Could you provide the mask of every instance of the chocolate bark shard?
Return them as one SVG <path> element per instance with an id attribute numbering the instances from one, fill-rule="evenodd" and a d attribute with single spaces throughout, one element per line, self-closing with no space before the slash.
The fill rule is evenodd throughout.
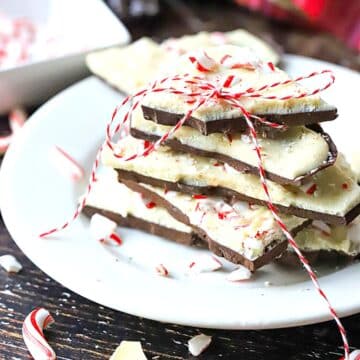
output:
<path id="1" fill-rule="evenodd" d="M 264 157 L 265 174 L 267 178 L 280 184 L 289 184 L 298 185 L 307 181 L 316 173 L 334 164 L 337 156 L 337 150 L 329 135 L 324 132 L 319 125 L 315 124 L 308 129 L 301 127 L 293 127 L 283 134 L 279 134 L 275 139 L 259 139 L 259 143 L 263 151 Z M 176 151 L 181 151 L 195 155 L 208 157 L 226 163 L 239 171 L 259 175 L 258 162 L 250 137 L 246 135 L 235 135 L 230 141 L 227 136 L 222 134 L 214 134 L 206 137 L 195 130 L 188 128 L 181 128 L 163 143 Z M 144 119 L 138 110 L 132 115 L 130 133 L 134 138 L 155 142 L 172 128 L 160 125 L 156 125 Z M 308 147 L 307 152 L 313 158 L 309 159 L 304 152 L 304 147 Z M 308 166 L 311 161 L 312 167 Z"/>
<path id="2" fill-rule="evenodd" d="M 163 146 L 144 157 L 139 157 L 131 161 L 125 161 L 114 156 L 113 151 L 108 148 L 104 148 L 102 156 L 104 164 L 119 170 L 128 171 L 133 178 L 142 178 L 143 182 L 161 186 L 167 186 L 175 190 L 193 193 L 201 193 L 247 201 L 267 206 L 267 198 L 260 179 L 256 175 L 240 173 L 230 167 L 222 168 L 213 164 L 208 158 L 175 152 L 167 147 Z M 290 186 L 283 186 L 267 180 L 267 182 L 272 201 L 283 212 L 298 216 L 307 218 L 324 220 L 328 223 L 339 224 L 350 222 L 360 211 L 360 187 L 357 183 L 354 174 L 341 156 L 339 156 L 336 164 L 314 175 L 310 188 Z M 144 151 L 144 142 L 128 136 L 114 146 L 116 152 L 125 158 Z M 137 173 L 141 177 L 136 177 Z"/>
<path id="3" fill-rule="evenodd" d="M 200 48 L 219 45 L 230 44 L 242 47 L 250 48 L 257 56 L 265 61 L 271 62 L 275 64 L 278 64 L 280 60 L 280 49 L 277 51 L 270 47 L 265 41 L 243 29 L 239 29 L 228 32 L 207 32 L 203 31 L 193 35 L 185 35 L 179 38 L 170 38 L 165 40 L 161 43 L 161 47 L 168 51 L 175 53 L 175 55 L 180 55 L 190 51 L 196 50 Z M 280 47 L 276 44 L 271 44 L 274 45 Z"/>
<path id="4" fill-rule="evenodd" d="M 172 182 L 145 176 L 135 172 L 118 169 L 116 169 L 119 175 L 119 179 L 126 179 L 135 182 L 139 182 L 162 188 L 169 190 L 181 192 L 194 195 L 201 194 L 209 196 L 215 196 L 222 197 L 231 204 L 240 201 L 244 201 L 263 206 L 267 206 L 267 202 L 256 198 L 250 197 L 227 188 L 208 186 L 200 186 L 190 185 L 179 182 Z M 336 225 L 343 225 L 348 224 L 360 214 L 360 203 L 343 216 L 333 215 L 299 208 L 291 206 L 287 207 L 276 203 L 274 204 L 281 213 L 298 216 L 298 217 L 310 219 L 316 219 Z"/>
<path id="5" fill-rule="evenodd" d="M 291 126 L 298 126 L 309 125 L 327 121 L 335 120 L 338 116 L 337 109 L 330 109 L 326 110 L 320 110 L 315 112 L 286 114 L 254 114 L 271 122 L 282 125 Z M 248 131 L 248 127 L 244 118 L 240 117 L 207 121 L 206 122 L 195 117 L 191 117 L 185 122 L 184 126 L 189 126 L 197 130 L 204 135 L 208 135 L 214 133 L 225 133 L 246 132 Z M 185 115 L 172 113 L 164 110 L 152 108 L 142 104 L 143 115 L 146 120 L 150 120 L 162 125 L 175 126 Z M 279 129 L 275 129 L 260 122 L 255 120 L 253 123 L 256 130 L 259 134 L 272 137 L 274 133 L 284 130 Z"/>
<path id="6" fill-rule="evenodd" d="M 120 180 L 133 191 L 140 192 L 155 202 L 160 206 L 165 208 L 174 218 L 192 227 L 194 231 L 203 239 L 207 241 L 210 249 L 217 255 L 225 257 L 229 261 L 243 265 L 253 271 L 270 262 L 287 249 L 287 241 L 279 228 L 275 227 L 268 233 L 264 232 L 262 240 L 250 237 L 254 229 L 245 230 L 243 234 L 240 226 L 236 231 L 239 237 L 233 243 L 231 239 L 225 239 L 225 233 L 222 239 L 214 238 L 217 231 L 213 230 L 216 225 L 220 225 L 223 220 L 223 226 L 221 231 L 225 232 L 229 229 L 225 225 L 228 220 L 217 219 L 217 217 L 212 217 L 211 210 L 208 210 L 210 214 L 207 220 L 207 214 L 202 215 L 200 222 L 193 217 L 197 210 L 198 203 L 189 196 L 182 194 L 171 194 L 150 186 L 127 180 L 122 178 Z M 293 217 L 287 217 L 288 226 L 290 231 L 294 235 L 309 224 L 309 220 L 303 220 Z M 261 221 L 265 220 L 258 226 L 255 237 L 265 225 L 265 222 L 271 220 L 264 217 Z M 256 225 L 260 221 L 256 216 L 251 226 Z M 252 244 L 253 249 L 248 249 L 246 245 L 248 241 Z M 264 215 L 269 210 L 261 209 L 258 211 Z M 234 250 L 234 243 L 237 248 L 242 244 L 242 250 Z M 246 234 L 248 238 L 241 240 L 240 235 Z M 264 240 L 263 249 L 259 249 L 258 246 Z M 235 222 L 243 223 L 245 218 Z M 272 226 L 270 223 L 265 226 Z"/>
<path id="7" fill-rule="evenodd" d="M 186 54 L 173 64 L 171 75 L 178 75 L 186 74 L 183 80 L 176 79 L 165 82 L 161 91 L 150 92 L 141 100 L 145 119 L 156 121 L 165 125 L 174 125 L 184 115 L 192 111 L 191 116 L 187 124 L 195 127 L 204 134 L 208 134 L 212 132 L 238 132 L 247 129 L 243 113 L 245 108 L 249 114 L 259 117 L 263 117 L 272 122 L 289 126 L 307 125 L 335 119 L 337 111 L 335 107 L 328 104 L 317 95 L 306 95 L 313 92 L 317 89 L 308 90 L 298 82 L 294 82 L 286 73 L 272 66 L 270 70 L 268 64 L 259 59 L 247 49 L 225 45 L 204 49 L 194 54 Z M 198 99 L 207 99 L 200 107 L 195 107 Z M 257 118 L 255 122 L 261 121 Z"/>
<path id="8" fill-rule="evenodd" d="M 193 246 L 198 246 L 202 247 L 206 246 L 204 242 L 198 235 L 193 232 L 185 232 L 169 228 L 155 223 L 149 222 L 143 219 L 135 217 L 131 215 L 127 215 L 126 217 L 121 216 L 121 215 L 111 211 L 87 205 L 84 209 L 84 214 L 90 217 L 95 214 L 98 213 L 114 221 L 121 226 L 132 228 L 144 231 L 151 234 L 163 237 L 184 245 Z"/>

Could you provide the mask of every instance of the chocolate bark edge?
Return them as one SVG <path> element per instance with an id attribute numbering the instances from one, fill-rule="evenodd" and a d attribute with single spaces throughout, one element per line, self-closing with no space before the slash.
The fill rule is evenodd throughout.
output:
<path id="1" fill-rule="evenodd" d="M 317 250 L 315 251 L 301 250 L 302 253 L 311 265 L 316 265 L 322 263 L 328 263 L 333 262 L 336 266 L 339 263 L 343 264 L 350 263 L 360 257 L 360 254 L 356 255 L 351 255 L 340 251 L 332 250 Z M 294 252 L 287 250 L 280 255 L 275 262 L 283 266 L 296 267 L 303 267 L 298 257 Z"/>
<path id="2" fill-rule="evenodd" d="M 147 221 L 130 215 L 123 217 L 120 215 L 111 211 L 98 208 L 92 206 L 86 205 L 83 210 L 84 214 L 90 217 L 95 214 L 100 214 L 112 220 L 121 226 L 132 228 L 144 231 L 151 234 L 163 237 L 184 245 L 204 247 L 205 243 L 198 235 L 193 232 L 189 233 L 184 232 L 153 223 Z"/>
<path id="3" fill-rule="evenodd" d="M 290 114 L 253 114 L 264 118 L 268 121 L 283 125 L 292 126 L 308 125 L 333 120 L 337 118 L 337 110 L 335 107 L 334 109 Z M 204 135 L 208 135 L 212 133 L 221 133 L 244 132 L 248 130 L 248 127 L 244 118 L 243 117 L 239 117 L 228 119 L 220 119 L 209 121 L 203 121 L 194 117 L 191 117 L 183 124 L 196 129 Z M 162 125 L 174 126 L 185 115 L 181 114 L 176 114 L 142 105 L 143 116 L 146 119 Z M 256 129 L 259 133 L 263 133 L 271 135 L 271 133 L 282 130 L 274 129 L 269 126 L 264 125 L 260 122 L 255 120 L 254 125 Z"/>
<path id="4" fill-rule="evenodd" d="M 239 200 L 263 206 L 267 206 L 267 201 L 247 196 L 248 195 L 241 194 L 233 190 L 221 187 L 207 186 L 197 186 L 185 184 L 178 182 L 172 182 L 145 176 L 132 171 L 128 171 L 120 169 L 114 169 L 117 171 L 119 181 L 123 182 L 123 179 L 147 184 L 169 190 L 177 191 L 193 195 L 195 194 L 199 194 L 211 196 L 218 196 L 224 198 L 227 202 L 232 203 Z M 274 203 L 274 204 L 281 213 L 293 215 L 303 218 L 315 220 L 321 220 L 327 223 L 335 225 L 347 225 L 360 214 L 360 203 L 358 204 L 343 216 L 321 213 L 316 211 L 299 208 L 292 206 L 288 207 Z"/>
<path id="5" fill-rule="evenodd" d="M 240 264 L 246 267 L 251 271 L 253 271 L 269 263 L 282 254 L 287 249 L 288 245 L 287 240 L 279 241 L 276 240 L 265 249 L 265 254 L 254 260 L 250 260 L 231 249 L 218 243 L 209 237 L 207 233 L 202 229 L 192 224 L 186 214 L 185 214 L 165 199 L 156 193 L 140 185 L 136 182 L 122 179 L 119 178 L 120 181 L 133 191 L 139 192 L 167 210 L 175 219 L 193 228 L 196 233 L 204 240 L 208 243 L 209 248 L 213 253 L 226 259 L 236 264 Z M 312 222 L 310 220 L 303 223 L 290 231 L 293 236 L 306 227 Z"/>
<path id="6" fill-rule="evenodd" d="M 299 176 L 294 179 L 290 179 L 265 170 L 265 177 L 281 185 L 301 185 L 318 172 L 334 164 L 338 154 L 336 146 L 328 134 L 324 132 L 322 128 L 316 124 L 307 126 L 312 130 L 320 134 L 327 144 L 329 148 L 327 161 L 303 175 Z M 176 139 L 170 138 L 163 142 L 166 145 L 175 150 L 200 156 L 212 158 L 227 164 L 239 171 L 245 173 L 250 173 L 255 175 L 259 175 L 259 171 L 257 166 L 253 166 L 242 161 L 229 156 L 210 151 L 199 149 L 182 143 Z M 160 136 L 149 134 L 135 128 L 130 127 L 130 134 L 135 138 L 154 142 L 161 138 Z"/>

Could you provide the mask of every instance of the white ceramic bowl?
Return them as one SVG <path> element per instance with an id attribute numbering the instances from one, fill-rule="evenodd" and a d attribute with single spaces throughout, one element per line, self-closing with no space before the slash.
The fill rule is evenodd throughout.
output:
<path id="1" fill-rule="evenodd" d="M 0 12 L 12 18 L 26 17 L 36 24 L 49 26 L 64 38 L 68 37 L 72 43 L 70 53 L 44 60 L 31 62 L 11 68 L 0 70 L 0 113 L 4 113 L 17 105 L 34 105 L 39 104 L 70 84 L 86 76 L 88 71 L 85 65 L 85 57 L 88 52 L 114 45 L 127 44 L 130 40 L 129 32 L 101 0 L 1 0 L 0 5 Z"/>

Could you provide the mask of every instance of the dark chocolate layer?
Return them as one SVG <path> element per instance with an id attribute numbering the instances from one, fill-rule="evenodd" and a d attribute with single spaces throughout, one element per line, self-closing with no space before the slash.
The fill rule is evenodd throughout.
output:
<path id="1" fill-rule="evenodd" d="M 304 255 L 311 265 L 316 265 L 322 263 L 333 263 L 335 266 L 339 264 L 345 264 L 353 261 L 359 257 L 359 255 L 354 256 L 341 252 L 333 250 L 333 251 L 322 250 L 316 251 L 310 251 L 302 250 L 302 254 Z M 297 255 L 293 252 L 288 250 L 282 253 L 276 260 L 276 262 L 282 265 L 286 266 L 297 267 L 301 267 L 302 265 Z"/>
<path id="2" fill-rule="evenodd" d="M 157 224 L 149 222 L 139 218 L 131 216 L 123 217 L 116 213 L 107 210 L 101 209 L 91 206 L 86 206 L 83 210 L 84 214 L 90 217 L 97 213 L 102 215 L 112 220 L 121 226 L 137 229 L 144 231 L 148 233 L 163 237 L 184 245 L 199 246 L 203 247 L 207 245 L 198 235 L 193 232 L 189 233 L 183 232 L 173 229 L 168 228 Z"/>
<path id="3" fill-rule="evenodd" d="M 239 160 L 223 154 L 218 153 L 195 148 L 186 144 L 182 144 L 178 139 L 169 138 L 163 143 L 176 151 L 180 151 L 198 156 L 209 157 L 228 164 L 238 171 L 252 174 L 259 175 L 259 171 L 257 166 L 253 166 Z M 329 147 L 328 159 L 318 167 L 313 169 L 307 173 L 294 179 L 289 179 L 265 170 L 265 174 L 268 179 L 280 184 L 285 184 L 299 185 L 305 182 L 318 172 L 334 164 L 338 153 L 335 144 L 327 133 L 325 133 L 319 125 L 313 124 L 308 127 L 319 133 L 327 143 Z M 133 137 L 154 142 L 158 140 L 160 136 L 145 133 L 135 128 L 131 128 L 130 133 Z"/>
<path id="4" fill-rule="evenodd" d="M 197 186 L 184 184 L 180 182 L 171 182 L 142 175 L 135 172 L 119 169 L 115 169 L 118 173 L 119 181 L 128 180 L 140 183 L 143 183 L 170 190 L 183 192 L 190 194 L 201 194 L 211 196 L 218 196 L 223 198 L 230 203 L 237 201 L 245 201 L 263 206 L 267 206 L 267 202 L 259 199 L 250 197 L 227 188 L 208 186 Z M 304 218 L 315 220 L 321 220 L 329 224 L 340 225 L 345 225 L 349 223 L 360 214 L 360 204 L 358 204 L 346 214 L 342 216 L 322 213 L 292 206 L 288 207 L 278 204 L 274 204 L 280 212 Z"/>
<path id="5" fill-rule="evenodd" d="M 289 114 L 253 114 L 263 118 L 265 118 L 271 122 L 288 126 L 293 126 L 308 125 L 333 120 L 337 118 L 337 109 L 335 109 Z M 194 117 L 190 117 L 185 123 L 185 125 L 195 128 L 204 135 L 218 132 L 222 133 L 243 132 L 247 131 L 248 127 L 243 117 L 239 117 L 228 119 L 221 119 L 210 121 L 203 121 Z M 161 110 L 155 109 L 142 105 L 142 109 L 144 118 L 163 125 L 169 125 L 174 126 L 185 115 L 171 113 Z M 255 120 L 254 125 L 259 134 L 270 134 L 280 129 L 274 129 Z"/>
<path id="6" fill-rule="evenodd" d="M 249 260 L 240 254 L 229 248 L 216 242 L 208 236 L 208 235 L 204 230 L 199 227 L 192 225 L 187 215 L 185 214 L 179 209 L 158 194 L 141 185 L 136 182 L 127 180 L 120 176 L 118 180 L 124 183 L 124 184 L 134 191 L 139 192 L 167 210 L 174 218 L 193 228 L 194 232 L 207 242 L 210 250 L 217 255 L 222 257 L 234 263 L 243 265 L 252 271 L 254 271 L 259 268 L 272 261 L 286 250 L 288 245 L 287 240 L 274 240 L 273 244 L 268 247 L 263 255 L 254 260 Z M 307 221 L 296 228 L 291 230 L 292 235 L 295 236 L 300 231 L 309 225 L 310 221 Z"/>

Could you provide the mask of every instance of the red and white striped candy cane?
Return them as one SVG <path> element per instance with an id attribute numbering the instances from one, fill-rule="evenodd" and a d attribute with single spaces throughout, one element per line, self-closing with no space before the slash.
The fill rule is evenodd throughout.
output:
<path id="1" fill-rule="evenodd" d="M 233 107 L 237 107 L 242 113 L 250 132 L 250 136 L 255 148 L 258 159 L 258 170 L 263 189 L 267 197 L 267 206 L 306 270 L 319 294 L 325 301 L 333 318 L 337 324 L 343 341 L 345 360 L 349 360 L 349 346 L 345 330 L 335 310 L 320 285 L 315 273 L 302 253 L 285 225 L 272 201 L 265 175 L 261 151 L 253 121 L 256 120 L 275 128 L 283 127 L 281 125 L 272 123 L 249 113 L 241 104 L 240 99 L 245 98 L 260 98 L 266 100 L 278 100 L 283 101 L 291 99 L 299 99 L 319 93 L 332 85 L 335 79 L 333 74 L 329 69 L 317 72 L 313 72 L 308 75 L 264 85 L 256 89 L 251 87 L 241 92 L 234 92 L 231 88 L 232 78 L 222 78 L 210 81 L 200 76 L 190 77 L 177 75 L 173 77 L 171 86 L 167 86 L 166 82 L 170 79 L 169 77 L 156 81 L 148 88 L 142 90 L 133 96 L 125 99 L 120 106 L 116 108 L 110 122 L 107 127 L 105 144 L 113 151 L 115 156 L 124 161 L 130 161 L 140 157 L 147 156 L 177 131 L 193 114 L 197 109 L 210 101 L 225 101 Z M 112 140 L 127 122 L 133 111 L 148 94 L 157 92 L 165 92 L 182 95 L 195 99 L 188 104 L 194 104 L 178 122 L 178 123 L 153 144 L 138 153 L 129 156 L 125 158 L 115 152 L 115 148 L 112 144 Z M 294 83 L 325 74 L 329 79 L 327 83 L 321 87 L 309 91 L 305 90 L 300 93 L 289 94 L 280 96 L 263 94 L 264 91 L 284 85 Z M 206 54 L 199 57 L 189 58 L 199 71 L 210 72 L 218 65 Z M 111 127 L 116 118 L 119 109 L 126 105 L 132 98 L 133 104 L 125 114 L 121 122 L 111 131 Z M 59 227 L 41 235 L 43 236 L 58 231 L 66 227 L 78 216 L 86 202 L 86 195 L 76 211 L 72 220 Z M 96 158 L 91 177 L 93 179 L 95 175 L 103 145 L 100 149 Z M 91 182 L 89 182 L 87 194 L 91 191 Z M 187 91 L 186 85 L 191 86 L 191 92 Z M 174 83 L 179 83 L 179 88 L 175 87 Z"/>
<path id="2" fill-rule="evenodd" d="M 54 351 L 45 338 L 43 330 L 53 323 L 54 323 L 54 319 L 46 309 L 42 308 L 37 308 L 30 313 L 25 319 L 22 329 L 23 338 L 28 350 L 32 356 L 36 360 L 52 360 L 56 359 L 56 355 Z"/>
<path id="3" fill-rule="evenodd" d="M 8 119 L 10 128 L 12 132 L 12 134 L 3 136 L 0 136 L 0 154 L 4 154 L 7 150 L 10 145 L 12 140 L 13 140 L 13 135 L 16 134 L 25 123 L 27 116 L 24 110 L 20 108 L 16 108 L 10 112 Z"/>
<path id="4" fill-rule="evenodd" d="M 27 115 L 25 111 L 21 108 L 16 108 L 12 110 L 9 115 L 9 124 L 11 129 L 13 133 L 15 133 L 21 129 L 24 125 L 27 118 Z"/>

